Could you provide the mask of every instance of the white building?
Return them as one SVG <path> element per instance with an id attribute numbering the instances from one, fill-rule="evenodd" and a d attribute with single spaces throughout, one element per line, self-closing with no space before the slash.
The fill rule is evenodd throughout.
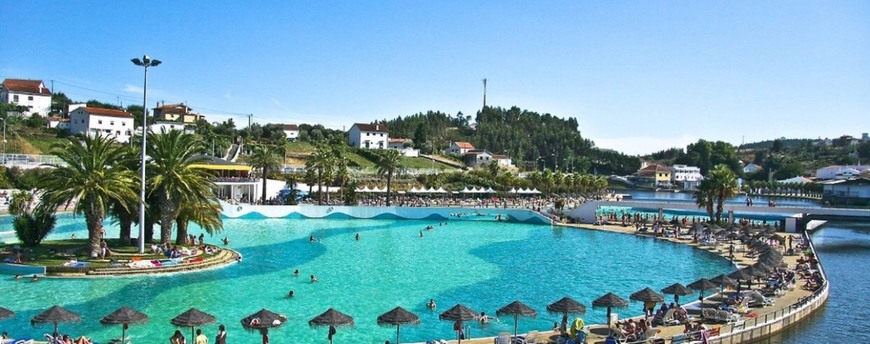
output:
<path id="1" fill-rule="evenodd" d="M 419 157 L 419 150 L 413 148 L 413 140 L 406 138 L 392 138 L 389 140 L 388 147 L 390 149 L 394 149 L 400 151 L 403 156 L 410 157 Z"/>
<path id="2" fill-rule="evenodd" d="M 64 129 L 69 129 L 70 127 L 70 120 L 67 118 L 52 117 L 48 117 L 46 120 L 46 124 L 47 128 L 55 128 L 63 130 Z"/>
<path id="3" fill-rule="evenodd" d="M 474 146 L 468 142 L 453 142 L 444 152 L 445 155 L 458 155 L 463 156 L 472 150 L 476 150 Z"/>
<path id="4" fill-rule="evenodd" d="M 0 87 L 0 102 L 4 103 L 15 104 L 21 106 L 25 106 L 29 109 L 21 114 L 27 116 L 36 113 L 47 117 L 51 109 L 51 98 L 52 94 L 50 89 L 46 88 L 43 82 L 38 80 L 5 79 Z"/>
<path id="5" fill-rule="evenodd" d="M 463 157 L 465 162 L 467 166 L 472 167 L 483 167 L 488 165 L 493 159 L 493 154 L 485 150 L 471 150 L 466 153 Z"/>
<path id="6" fill-rule="evenodd" d="M 385 149 L 388 147 L 389 137 L 389 130 L 384 124 L 372 124 L 354 123 L 348 133 L 348 141 L 350 145 L 357 148 L 370 149 Z"/>
<path id="7" fill-rule="evenodd" d="M 291 141 L 295 141 L 298 140 L 300 131 L 298 125 L 294 124 L 283 124 L 282 128 L 284 133 L 285 133 L 286 138 Z"/>
<path id="8" fill-rule="evenodd" d="M 149 132 L 156 133 L 168 132 L 174 130 L 178 130 L 193 134 L 194 130 L 192 127 L 186 126 L 185 127 L 184 123 L 173 121 L 156 121 L 149 126 Z M 140 132 L 142 130 L 137 130 Z"/>
<path id="9" fill-rule="evenodd" d="M 690 190 L 696 189 L 698 185 L 704 178 L 699 167 L 676 164 L 671 167 L 672 173 L 671 172 L 672 184 L 681 186 L 682 188 Z"/>
<path id="10" fill-rule="evenodd" d="M 105 136 L 114 137 L 118 142 L 125 143 L 129 141 L 134 131 L 134 123 L 133 116 L 126 111 L 100 108 L 86 107 L 80 107 L 70 113 L 70 132 L 73 134 L 86 134 L 91 136 L 97 133 L 101 133 Z"/>
<path id="11" fill-rule="evenodd" d="M 745 166 L 744 165 L 743 171 L 745 174 L 749 174 L 754 173 L 762 169 L 762 166 L 752 163 L 750 163 Z"/>
<path id="12" fill-rule="evenodd" d="M 504 167 L 507 168 L 512 166 L 512 159 L 508 155 L 498 154 L 494 154 L 492 157 L 498 164 L 500 167 Z"/>
<path id="13" fill-rule="evenodd" d="M 866 165 L 835 165 L 821 168 L 816 171 L 816 178 L 821 180 L 836 179 L 848 179 L 870 169 L 870 166 Z"/>

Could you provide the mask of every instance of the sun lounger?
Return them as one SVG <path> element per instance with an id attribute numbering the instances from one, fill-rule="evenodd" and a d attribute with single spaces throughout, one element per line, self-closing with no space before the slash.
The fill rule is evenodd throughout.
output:
<path id="1" fill-rule="evenodd" d="M 514 344 L 536 344 L 537 342 L 538 331 L 531 331 L 526 334 L 527 335 L 522 336 L 518 336 L 513 340 Z"/>
<path id="2" fill-rule="evenodd" d="M 512 344 L 511 342 L 511 338 L 509 334 L 501 334 L 497 337 L 495 337 L 494 342 L 496 344 Z"/>
<path id="3" fill-rule="evenodd" d="M 748 291 L 744 293 L 744 297 L 751 299 L 749 303 L 750 307 L 754 307 L 773 306 L 774 304 L 774 300 L 763 296 L 760 292 L 754 290 Z"/>

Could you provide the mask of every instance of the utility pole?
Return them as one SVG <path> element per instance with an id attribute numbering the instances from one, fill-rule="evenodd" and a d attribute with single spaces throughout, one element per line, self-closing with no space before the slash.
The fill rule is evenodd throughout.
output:
<path id="1" fill-rule="evenodd" d="M 248 127 L 250 130 L 252 118 L 253 114 L 249 114 L 247 115 L 248 119 Z"/>
<path id="2" fill-rule="evenodd" d="M 483 107 L 485 110 L 486 105 L 486 101 L 487 85 L 487 79 L 485 78 L 482 79 L 483 83 L 483 87 L 484 89 L 483 96 Z"/>

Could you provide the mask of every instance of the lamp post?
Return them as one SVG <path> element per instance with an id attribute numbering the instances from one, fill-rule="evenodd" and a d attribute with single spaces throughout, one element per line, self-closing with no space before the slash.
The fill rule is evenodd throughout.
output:
<path id="1" fill-rule="evenodd" d="M 0 118 L 0 121 L 3 121 L 3 164 L 6 164 L 7 160 L 6 155 L 7 151 L 6 150 L 6 141 L 7 143 L 6 136 L 6 122 L 5 118 Z"/>
<path id="2" fill-rule="evenodd" d="M 145 218 L 145 191 L 146 169 L 145 163 L 146 161 L 146 145 L 147 111 L 147 72 L 149 67 L 155 67 L 162 63 L 160 60 L 152 59 L 145 55 L 143 55 L 142 59 L 138 58 L 131 59 L 132 63 L 138 66 L 144 67 L 143 100 L 142 130 L 141 168 L 139 218 L 139 231 L 138 242 L 139 254 L 144 254 Z"/>

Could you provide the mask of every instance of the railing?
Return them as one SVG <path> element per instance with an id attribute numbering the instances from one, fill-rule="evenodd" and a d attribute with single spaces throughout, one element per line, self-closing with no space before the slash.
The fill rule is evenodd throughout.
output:
<path id="1" fill-rule="evenodd" d="M 50 165 L 56 165 L 63 166 L 66 164 L 54 155 L 41 155 L 19 154 L 0 154 L 0 165 L 11 167 L 18 166 L 24 168 L 47 167 Z"/>

